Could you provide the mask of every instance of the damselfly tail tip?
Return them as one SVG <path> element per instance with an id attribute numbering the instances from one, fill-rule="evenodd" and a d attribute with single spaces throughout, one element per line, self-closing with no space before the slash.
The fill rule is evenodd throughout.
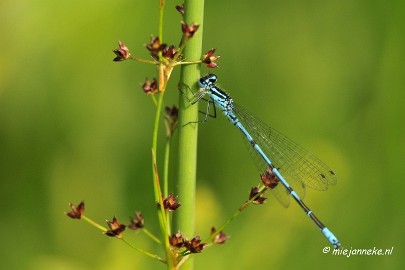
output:
<path id="1" fill-rule="evenodd" d="M 339 249 L 341 245 L 338 241 L 337 243 L 334 244 L 334 247 L 335 249 Z"/>
<path id="2" fill-rule="evenodd" d="M 335 236 L 327 227 L 324 227 L 322 230 L 322 232 L 324 235 L 334 247 L 335 249 L 339 249 L 339 248 L 341 245 L 337 238 Z"/>

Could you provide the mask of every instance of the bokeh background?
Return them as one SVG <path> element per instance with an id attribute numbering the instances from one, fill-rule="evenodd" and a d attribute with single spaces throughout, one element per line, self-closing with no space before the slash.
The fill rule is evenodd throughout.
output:
<path id="1" fill-rule="evenodd" d="M 249 208 L 225 231 L 232 236 L 226 245 L 209 249 L 195 257 L 195 269 L 301 269 L 327 267 L 331 269 L 404 269 L 404 180 L 405 42 L 405 6 L 403 1 L 315 1 L 206 1 L 203 50 L 215 47 L 221 58 L 216 72 L 222 86 L 241 104 L 270 125 L 286 134 L 318 156 L 335 170 L 338 176 L 338 185 L 325 192 L 307 191 L 306 202 L 339 238 L 345 248 L 393 248 L 392 256 L 335 256 L 321 252 L 328 243 L 295 203 L 287 210 L 270 197 L 266 205 Z M 121 242 L 105 237 L 96 229 L 85 223 L 65 218 L 69 203 L 85 200 L 88 216 L 101 223 L 115 215 L 125 223 L 135 210 L 142 210 L 149 230 L 159 234 L 151 183 L 150 153 L 154 108 L 152 101 L 140 88 L 145 78 L 155 76 L 154 66 L 133 62 L 114 63 L 112 51 L 119 40 L 123 40 L 137 57 L 149 58 L 144 46 L 153 34 L 157 35 L 158 1 L 74 1 L 51 1 L 3 0 L 0 4 L 0 123 L 1 269 L 166 269 L 163 265 L 131 250 Z M 239 134 L 223 116 L 200 126 L 199 138 L 197 224 L 196 232 L 206 238 L 212 225 L 218 226 L 246 200 L 250 187 L 258 183 L 258 175 Z M 180 16 L 173 7 L 181 1 L 167 1 L 164 35 L 166 43 L 177 44 L 180 36 Z M 161 250 L 142 233 L 135 233 L 129 239 L 139 246 L 162 255 Z M 166 97 L 166 105 L 176 104 L 178 97 L 176 86 L 179 74 L 176 70 Z M 163 127 L 159 145 L 164 143 Z"/>

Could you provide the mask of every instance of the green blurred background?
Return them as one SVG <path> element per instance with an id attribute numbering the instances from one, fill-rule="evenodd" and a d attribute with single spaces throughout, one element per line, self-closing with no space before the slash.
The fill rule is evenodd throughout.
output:
<path id="1" fill-rule="evenodd" d="M 294 203 L 287 211 L 270 197 L 266 205 L 249 209 L 225 231 L 232 236 L 226 245 L 209 249 L 195 257 L 195 269 L 302 269 L 326 267 L 330 269 L 400 269 L 404 267 L 404 203 L 403 194 L 405 174 L 403 167 L 404 142 L 405 58 L 405 8 L 404 1 L 260 1 L 206 1 L 203 50 L 215 47 L 221 58 L 216 72 L 222 86 L 241 104 L 318 156 L 333 168 L 338 176 L 338 185 L 325 192 L 307 191 L 306 202 L 338 237 L 345 248 L 394 248 L 392 256 L 335 256 L 321 252 L 328 243 Z M 51 1 L 3 0 L 0 4 L 0 121 L 1 269 L 165 269 L 163 265 L 131 250 L 121 242 L 103 237 L 99 231 L 85 223 L 65 218 L 69 202 L 86 201 L 86 214 L 101 223 L 115 215 L 125 223 L 135 210 L 141 210 L 151 231 L 158 233 L 151 179 L 150 154 L 154 107 L 150 97 L 144 95 L 140 87 L 146 77 L 156 76 L 154 66 L 131 62 L 114 63 L 112 50 L 121 39 L 137 57 L 149 58 L 144 46 L 153 34 L 157 35 L 158 1 Z M 249 189 L 258 182 L 258 175 L 239 134 L 223 116 L 200 127 L 198 171 L 197 233 L 206 238 L 212 225 L 220 225 L 246 199 Z M 173 7 L 181 1 L 168 1 L 165 19 L 165 42 L 176 45 L 180 36 L 180 16 Z M 140 232 L 129 239 L 139 246 L 162 254 L 161 250 Z M 167 106 L 177 102 L 178 69 L 174 74 L 166 98 Z M 165 142 L 162 131 L 160 145 Z"/>

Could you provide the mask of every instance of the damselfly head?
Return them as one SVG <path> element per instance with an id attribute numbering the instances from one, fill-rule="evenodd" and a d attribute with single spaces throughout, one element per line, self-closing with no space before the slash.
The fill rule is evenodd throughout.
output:
<path id="1" fill-rule="evenodd" d="M 201 77 L 198 83 L 201 88 L 206 88 L 216 83 L 217 79 L 217 76 L 214 74 L 208 74 L 208 75 Z"/>

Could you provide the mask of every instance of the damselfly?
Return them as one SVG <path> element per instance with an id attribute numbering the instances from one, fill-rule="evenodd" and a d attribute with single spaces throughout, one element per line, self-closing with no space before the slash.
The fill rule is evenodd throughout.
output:
<path id="1" fill-rule="evenodd" d="M 271 177 L 273 174 L 277 179 L 272 192 L 282 205 L 289 206 L 289 195 L 297 202 L 307 215 L 316 225 L 335 248 L 339 248 L 340 244 L 338 240 L 335 236 L 314 214 L 305 204 L 295 189 L 303 191 L 305 186 L 318 190 L 326 190 L 328 186 L 336 184 L 336 175 L 331 169 L 316 157 L 294 142 L 281 133 L 266 125 L 243 108 L 236 104 L 230 96 L 216 85 L 217 79 L 217 75 L 210 74 L 201 78 L 198 83 L 201 88 L 199 92 L 195 93 L 190 101 L 194 105 L 206 95 L 210 96 L 209 97 L 206 116 L 204 120 L 206 122 L 211 104 L 218 107 L 224 114 L 232 124 L 240 130 L 251 146 L 251 153 L 262 173 L 262 177 Z M 284 188 L 276 185 L 281 182 Z"/>

